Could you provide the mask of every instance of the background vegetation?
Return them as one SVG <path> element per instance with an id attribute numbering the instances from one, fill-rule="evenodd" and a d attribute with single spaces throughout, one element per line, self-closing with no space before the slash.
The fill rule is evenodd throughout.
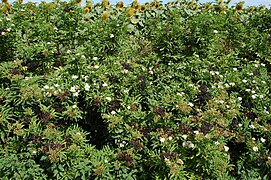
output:
<path id="1" fill-rule="evenodd" d="M 243 2 L 231 7 L 225 2 L 200 4 L 194 1 L 177 1 L 162 5 L 158 0 L 143 5 L 135 2 L 125 7 L 122 1 L 113 6 L 106 0 L 96 4 L 87 3 L 85 7 L 80 6 L 80 2 L 66 2 L 56 1 L 40 4 L 16 2 L 11 5 L 6 0 L 2 0 L 0 11 L 0 64 L 0 175 L 1 179 L 224 179 L 270 179 L 271 153 L 270 76 L 271 48 L 271 10 L 264 7 L 251 7 L 243 8 Z"/>

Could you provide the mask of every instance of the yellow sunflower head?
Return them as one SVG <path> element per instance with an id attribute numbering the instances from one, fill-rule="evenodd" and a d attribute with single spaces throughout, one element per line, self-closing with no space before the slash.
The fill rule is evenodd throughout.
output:
<path id="1" fill-rule="evenodd" d="M 151 4 L 151 6 L 157 9 L 159 8 L 159 4 L 158 0 L 154 0 Z"/>
<path id="2" fill-rule="evenodd" d="M 129 18 L 133 17 L 135 13 L 135 10 L 133 8 L 129 7 L 126 11 L 126 15 L 127 14 Z"/>
<path id="3" fill-rule="evenodd" d="M 122 10 L 124 7 L 124 3 L 125 2 L 121 1 L 116 4 L 118 5 L 116 5 L 119 10 Z"/>
<path id="4" fill-rule="evenodd" d="M 133 8 L 137 11 L 139 11 L 141 9 L 141 5 L 139 3 L 135 3 L 133 6 Z"/>
<path id="5" fill-rule="evenodd" d="M 90 12 L 90 9 L 87 7 L 84 8 L 84 13 L 87 14 Z"/>
<path id="6" fill-rule="evenodd" d="M 76 4 L 80 6 L 82 2 L 82 0 L 75 0 L 75 2 L 78 3 Z"/>
<path id="7" fill-rule="evenodd" d="M 210 3 L 206 3 L 204 6 L 205 11 L 206 10 L 210 9 L 211 5 Z"/>
<path id="8" fill-rule="evenodd" d="M 86 7 L 90 10 L 92 10 L 93 6 L 94 5 L 90 2 L 91 3 L 88 3 Z"/>
<path id="9" fill-rule="evenodd" d="M 109 8 L 110 6 L 110 2 L 107 0 L 103 0 L 102 3 L 102 7 L 105 8 Z"/>
<path id="10" fill-rule="evenodd" d="M 140 11 L 145 11 L 146 10 L 146 6 L 144 5 L 142 5 L 140 9 Z"/>
<path id="11" fill-rule="evenodd" d="M 109 13 L 106 11 L 101 14 L 101 19 L 104 20 L 108 20 L 109 18 Z"/>
<path id="12" fill-rule="evenodd" d="M 245 2 L 243 1 L 241 2 L 240 2 L 236 5 L 236 9 L 238 12 L 243 10 L 243 6 Z"/>
<path id="13" fill-rule="evenodd" d="M 255 6 L 250 6 L 247 10 L 247 12 L 251 12 L 250 13 L 254 12 L 255 8 Z"/>

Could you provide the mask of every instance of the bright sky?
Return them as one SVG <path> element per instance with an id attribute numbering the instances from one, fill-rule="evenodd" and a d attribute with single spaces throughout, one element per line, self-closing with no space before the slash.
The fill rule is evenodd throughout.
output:
<path id="1" fill-rule="evenodd" d="M 269 0 L 243 0 L 246 2 L 245 5 L 248 6 L 255 6 L 264 5 L 269 6 L 271 5 L 271 1 Z M 35 2 L 39 2 L 43 1 L 50 2 L 50 0 L 24 0 L 24 2 L 30 1 Z M 134 0 L 122 0 L 126 5 L 131 3 Z M 215 2 L 215 0 L 200 0 L 201 3 L 211 2 Z M 138 0 L 139 3 L 151 2 L 153 0 Z M 231 5 L 234 5 L 242 0 L 232 0 Z M 108 0 L 112 3 L 110 4 L 117 4 L 115 3 L 121 0 L 119 0 Z M 173 1 L 171 0 L 162 0 L 165 3 Z M 103 0 L 93 0 L 94 2 L 95 3 L 100 2 Z M 16 0 L 9 0 L 10 2 L 14 2 Z M 84 3 L 85 0 L 83 0 Z"/>

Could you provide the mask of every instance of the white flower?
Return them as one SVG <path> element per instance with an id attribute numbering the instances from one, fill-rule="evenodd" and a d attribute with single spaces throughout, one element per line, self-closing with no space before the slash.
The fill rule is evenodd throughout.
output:
<path id="1" fill-rule="evenodd" d="M 98 57 L 93 57 L 94 62 L 96 60 L 98 60 Z"/>
<path id="2" fill-rule="evenodd" d="M 75 92 L 74 91 L 73 96 L 78 97 L 79 96 L 79 92 Z"/>
<path id="3" fill-rule="evenodd" d="M 184 93 L 183 92 L 179 93 L 179 92 L 175 95 L 180 96 L 184 95 Z"/>
<path id="4" fill-rule="evenodd" d="M 234 72 L 235 71 L 239 70 L 237 68 L 233 68 Z"/>
<path id="5" fill-rule="evenodd" d="M 265 64 L 261 63 L 261 66 L 265 67 Z"/>
<path id="6" fill-rule="evenodd" d="M 237 125 L 240 127 L 242 127 L 242 124 L 240 123 Z"/>
<path id="7" fill-rule="evenodd" d="M 195 145 L 190 141 L 188 141 L 188 147 L 190 148 L 194 148 Z"/>
<path id="8" fill-rule="evenodd" d="M 258 147 L 254 146 L 253 149 L 253 151 L 257 152 L 258 151 Z"/>
<path id="9" fill-rule="evenodd" d="M 106 97 L 105 99 L 109 101 L 113 100 L 110 98 L 112 97 Z"/>
<path id="10" fill-rule="evenodd" d="M 255 79 L 254 81 L 253 79 L 252 83 L 256 83 Z"/>
<path id="11" fill-rule="evenodd" d="M 102 85 L 103 87 L 107 87 L 109 85 L 107 83 L 103 83 Z"/>
<path id="12" fill-rule="evenodd" d="M 249 124 L 249 128 L 254 129 L 255 129 L 255 126 L 251 124 L 250 126 Z"/>
<path id="13" fill-rule="evenodd" d="M 256 140 L 253 136 L 252 140 L 255 141 Z"/>
<path id="14" fill-rule="evenodd" d="M 84 76 L 84 80 L 86 81 L 89 77 L 90 76 Z"/>
<path id="15" fill-rule="evenodd" d="M 187 104 L 191 107 L 195 106 L 194 105 L 194 104 L 190 102 Z"/>
<path id="16" fill-rule="evenodd" d="M 126 69 L 125 69 L 121 71 L 123 74 L 127 74 L 129 71 Z"/>
<path id="17" fill-rule="evenodd" d="M 257 68 L 260 66 L 257 64 L 253 65 Z"/>
<path id="18" fill-rule="evenodd" d="M 213 144 L 217 145 L 221 144 L 217 141 Z"/>
<path id="19" fill-rule="evenodd" d="M 127 108 L 129 111 L 131 107 L 129 106 L 127 106 Z"/>
<path id="20" fill-rule="evenodd" d="M 196 134 L 199 134 L 199 131 L 192 131 Z"/>
<path id="21" fill-rule="evenodd" d="M 253 94 L 257 93 L 253 90 L 250 92 Z"/>
<path id="22" fill-rule="evenodd" d="M 46 85 L 42 88 L 47 89 L 49 89 L 49 87 L 50 86 Z"/>
<path id="23" fill-rule="evenodd" d="M 79 77 L 76 75 L 72 75 L 72 79 L 77 79 Z"/>
<path id="24" fill-rule="evenodd" d="M 68 55 L 70 52 L 71 54 L 71 50 L 67 50 Z"/>
<path id="25" fill-rule="evenodd" d="M 230 86 L 234 86 L 236 84 L 234 82 L 230 82 L 229 84 Z"/>
<path id="26" fill-rule="evenodd" d="M 216 34 L 219 32 L 216 30 L 212 31 Z"/>
<path id="27" fill-rule="evenodd" d="M 228 146 L 224 146 L 224 149 L 227 153 L 229 149 L 229 147 Z"/>
<path id="28" fill-rule="evenodd" d="M 187 139 L 188 136 L 186 135 L 182 135 L 183 139 Z"/>
<path id="29" fill-rule="evenodd" d="M 219 75 L 219 72 L 217 71 L 214 73 L 217 75 Z"/>
<path id="30" fill-rule="evenodd" d="M 122 143 L 121 142 L 119 146 L 120 148 L 124 147 L 124 144 Z"/>
<path id="31" fill-rule="evenodd" d="M 55 87 L 59 87 L 59 85 L 57 84 L 54 85 Z"/>
<path id="32" fill-rule="evenodd" d="M 226 83 L 227 84 L 224 84 L 227 89 L 228 87 L 229 89 L 230 85 Z"/>
<path id="33" fill-rule="evenodd" d="M 238 97 L 238 100 L 241 101 L 242 99 L 242 97 Z"/>
<path id="34" fill-rule="evenodd" d="M 160 140 L 160 142 L 163 142 L 161 143 L 165 142 L 165 138 L 163 137 L 161 137 Z"/>
<path id="35" fill-rule="evenodd" d="M 98 65 L 94 65 L 94 68 L 97 69 L 100 67 Z"/>
<path id="36" fill-rule="evenodd" d="M 76 86 L 72 86 L 70 90 L 70 92 L 75 93 L 77 88 Z"/>
<path id="37" fill-rule="evenodd" d="M 111 111 L 111 114 L 114 115 L 116 114 L 116 111 Z"/>
<path id="38" fill-rule="evenodd" d="M 36 155 L 37 153 L 38 152 L 34 150 L 30 153 L 33 155 Z"/>
<path id="39" fill-rule="evenodd" d="M 87 83 L 86 82 L 84 89 L 85 87 L 85 91 L 89 91 L 90 89 L 90 85 Z"/>
<path id="40" fill-rule="evenodd" d="M 243 79 L 242 82 L 246 83 L 248 81 L 245 79 Z"/>
<path id="41" fill-rule="evenodd" d="M 210 72 L 211 75 L 215 75 L 215 72 L 211 71 Z"/>
<path id="42" fill-rule="evenodd" d="M 252 90 L 250 89 L 245 89 L 246 92 L 250 92 Z"/>
<path id="43" fill-rule="evenodd" d="M 266 139 L 262 138 L 260 138 L 260 140 L 262 143 L 266 142 Z"/>
<path id="44" fill-rule="evenodd" d="M 114 38 L 115 37 L 114 34 L 110 34 L 110 38 Z"/>
<path id="45" fill-rule="evenodd" d="M 73 109 L 77 108 L 77 105 L 73 105 L 72 108 L 75 108 Z"/>
<path id="46" fill-rule="evenodd" d="M 167 138 L 170 140 L 174 139 L 170 136 Z"/>
<path id="47" fill-rule="evenodd" d="M 255 94 L 256 95 L 252 95 L 252 99 L 256 99 L 257 95 Z"/>
<path id="48" fill-rule="evenodd" d="M 184 142 L 182 143 L 183 147 L 195 148 L 194 147 L 196 146 L 190 141 L 186 141 L 188 142 Z"/>
<path id="49" fill-rule="evenodd" d="M 262 99 L 264 98 L 264 95 L 262 95 L 258 96 Z"/>

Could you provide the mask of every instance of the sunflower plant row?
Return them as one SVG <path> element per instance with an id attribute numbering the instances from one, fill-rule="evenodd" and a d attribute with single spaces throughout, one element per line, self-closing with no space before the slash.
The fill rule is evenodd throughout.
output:
<path id="1" fill-rule="evenodd" d="M 0 179 L 166 179 L 271 179 L 271 98 L 270 94 L 271 52 L 271 10 L 263 6 L 253 7 L 245 7 L 243 1 L 232 6 L 222 0 L 212 3 L 201 4 L 197 1 L 174 1 L 166 4 L 156 1 L 141 4 L 135 1 L 127 5 L 121 2 L 112 5 L 106 0 L 96 4 L 87 1 L 84 6 L 80 0 L 67 2 L 58 1 L 37 3 L 17 1 L 11 4 L 6 0 L 2 0 L 0 8 Z"/>

